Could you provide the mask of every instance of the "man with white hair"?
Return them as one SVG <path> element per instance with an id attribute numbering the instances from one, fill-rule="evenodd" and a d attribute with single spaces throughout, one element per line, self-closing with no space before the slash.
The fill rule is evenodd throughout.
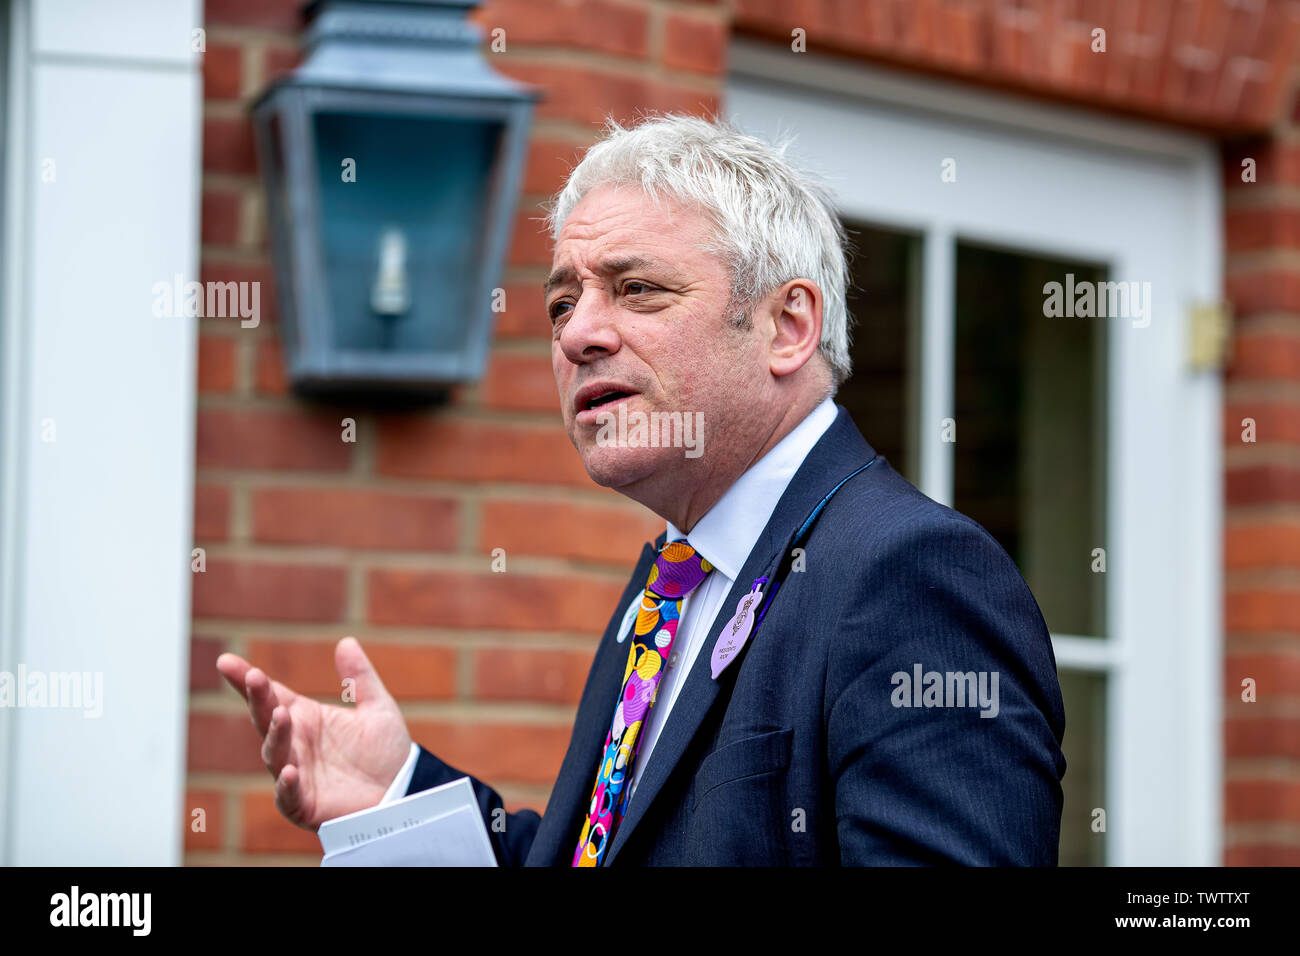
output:
<path id="1" fill-rule="evenodd" d="M 666 521 L 665 535 L 646 547 L 598 647 L 577 713 L 572 739 L 544 815 L 525 810 L 505 816 L 500 796 L 482 781 L 472 781 L 500 863 L 537 865 L 1056 864 L 1062 800 L 1064 714 L 1049 636 L 1036 604 L 1010 558 L 978 524 L 924 497 L 873 451 L 832 395 L 850 372 L 844 233 L 825 190 L 786 161 L 782 150 L 716 121 L 664 115 L 627 128 L 614 124 L 576 167 L 550 210 L 555 256 L 545 289 L 554 367 L 566 429 L 593 480 L 645 505 Z M 231 654 L 218 667 L 248 701 L 281 812 L 302 827 L 465 776 L 410 740 L 399 711 L 355 640 L 345 637 L 335 652 L 339 673 L 358 682 L 355 708 L 329 707 L 305 699 Z M 674 423 L 689 417 L 704 423 L 703 447 L 687 455 L 679 443 L 609 428 L 613 420 Z"/>

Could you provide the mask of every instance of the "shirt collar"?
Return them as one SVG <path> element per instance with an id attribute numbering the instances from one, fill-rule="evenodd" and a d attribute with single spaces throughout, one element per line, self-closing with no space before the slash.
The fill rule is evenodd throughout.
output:
<path id="1" fill-rule="evenodd" d="M 837 417 L 837 411 L 833 397 L 828 397 L 763 457 L 744 472 L 701 519 L 687 536 L 671 523 L 667 523 L 667 542 L 688 537 L 692 547 L 731 580 L 735 580 L 794 475 L 808 454 Z"/>

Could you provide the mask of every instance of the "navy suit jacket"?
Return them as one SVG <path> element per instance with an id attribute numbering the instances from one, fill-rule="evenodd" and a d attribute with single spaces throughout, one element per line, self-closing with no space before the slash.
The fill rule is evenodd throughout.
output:
<path id="1" fill-rule="evenodd" d="M 755 578 L 773 571 L 792 534 L 836 484 L 875 455 L 841 406 L 835 421 L 807 456 L 783 495 L 728 596 L 670 712 L 606 857 L 606 865 L 1056 864 L 1062 804 L 1064 712 L 1049 635 L 1034 599 L 1006 551 L 977 523 L 927 498 L 880 459 L 837 491 L 804 541 L 803 570 L 790 573 L 750 641 L 716 681 L 709 674 L 712 645 Z M 500 864 L 570 866 L 624 672 L 628 645 L 616 641 L 623 610 L 644 584 L 657 549 L 647 544 L 599 644 L 576 715 L 571 742 L 543 816 L 529 810 L 505 815 L 498 793 L 471 777 Z M 923 706 L 922 688 L 906 688 L 898 675 L 913 676 L 921 672 L 983 675 L 990 694 L 997 674 L 997 710 L 975 706 Z M 422 748 L 408 794 L 467 776 Z M 965 682 L 945 679 L 948 699 L 931 686 L 930 702 L 954 703 Z"/>

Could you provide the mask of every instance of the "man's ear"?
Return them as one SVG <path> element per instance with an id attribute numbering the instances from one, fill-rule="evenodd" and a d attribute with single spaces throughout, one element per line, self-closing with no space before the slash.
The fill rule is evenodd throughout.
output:
<path id="1" fill-rule="evenodd" d="M 797 278 L 788 281 L 772 293 L 766 302 L 772 322 L 772 337 L 769 347 L 769 366 L 773 375 L 780 377 L 792 374 L 802 368 L 817 351 L 821 341 L 823 298 L 822 292 L 815 282 L 806 278 Z"/>

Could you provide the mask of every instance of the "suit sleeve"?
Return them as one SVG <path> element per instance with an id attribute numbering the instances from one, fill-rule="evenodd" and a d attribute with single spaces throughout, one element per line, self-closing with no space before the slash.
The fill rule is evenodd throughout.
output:
<path id="1" fill-rule="evenodd" d="M 468 776 L 473 787 L 499 866 L 522 866 L 536 834 L 541 818 L 534 810 L 523 810 L 510 814 L 505 812 L 502 799 L 494 790 L 476 778 L 448 765 L 421 746 L 407 795 L 419 792 Z"/>
<path id="2" fill-rule="evenodd" d="M 955 512 L 926 510 L 930 513 L 888 534 L 861 529 L 867 548 L 856 582 L 842 597 L 827 673 L 826 718 L 828 769 L 833 786 L 836 829 L 843 864 L 1056 865 L 1062 798 L 1064 712 L 1049 635 L 1035 601 L 1011 559 L 984 529 Z M 923 675 L 940 674 L 941 686 L 928 676 L 915 686 L 918 664 Z M 960 702 L 973 679 L 977 700 Z"/>

